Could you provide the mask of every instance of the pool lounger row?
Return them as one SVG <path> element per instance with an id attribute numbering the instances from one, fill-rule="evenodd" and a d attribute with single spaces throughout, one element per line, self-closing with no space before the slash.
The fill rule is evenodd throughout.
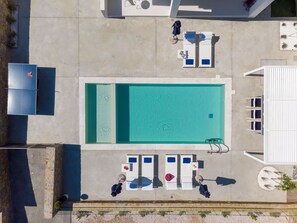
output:
<path id="1" fill-rule="evenodd" d="M 184 190 L 192 190 L 193 188 L 192 177 L 193 179 L 193 170 L 194 170 L 192 166 L 193 164 L 193 155 L 180 155 L 180 177 L 181 189 Z M 165 179 L 165 185 L 167 190 L 175 190 L 179 187 L 177 186 L 178 170 L 178 155 L 166 155 L 165 160 L 165 175 L 170 174 L 174 176 L 173 179 L 169 180 L 169 181 Z"/>
<path id="2" fill-rule="evenodd" d="M 142 163 L 141 168 L 142 166 L 141 186 L 142 190 L 153 190 L 154 169 L 154 155 L 142 155 L 141 158 Z M 127 155 L 127 162 L 130 166 L 130 170 L 126 172 L 126 189 L 129 190 L 137 190 L 139 186 L 139 155 Z"/>
<path id="3" fill-rule="evenodd" d="M 198 67 L 212 67 L 212 41 L 213 33 L 211 32 L 203 32 L 199 34 L 199 60 Z M 193 67 L 191 68 L 196 67 L 196 32 L 185 32 L 183 36 L 183 51 L 185 54 L 185 56 L 183 60 L 183 67 L 186 68 Z"/>

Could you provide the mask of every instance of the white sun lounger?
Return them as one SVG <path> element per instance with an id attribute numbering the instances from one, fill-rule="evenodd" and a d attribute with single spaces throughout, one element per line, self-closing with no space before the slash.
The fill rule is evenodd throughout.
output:
<path id="1" fill-rule="evenodd" d="M 183 36 L 183 51 L 185 54 L 186 55 L 184 59 L 183 60 L 183 67 L 196 67 L 196 32 L 185 32 Z"/>
<path id="2" fill-rule="evenodd" d="M 211 32 L 201 32 L 199 36 L 199 67 L 212 67 L 212 39 L 213 33 Z"/>
<path id="3" fill-rule="evenodd" d="M 154 156 L 152 155 L 143 155 L 142 158 L 142 190 L 153 190 L 154 171 Z M 147 182 L 148 181 L 150 182 Z"/>
<path id="4" fill-rule="evenodd" d="M 176 190 L 177 188 L 177 176 L 178 162 L 177 164 L 178 156 L 176 155 L 166 155 L 165 158 L 165 177 L 167 173 L 168 174 L 171 174 L 175 177 L 170 181 L 166 181 L 165 179 L 165 185 L 167 190 Z"/>
<path id="5" fill-rule="evenodd" d="M 180 177 L 182 190 L 192 190 L 193 188 L 192 178 L 193 176 L 193 170 L 191 165 L 192 165 L 193 160 L 193 156 L 191 155 L 181 155 L 181 162 L 180 166 L 181 170 L 180 172 L 181 176 Z"/>
<path id="6" fill-rule="evenodd" d="M 127 164 L 130 164 L 130 170 L 126 172 L 126 190 L 136 190 L 138 189 L 139 173 L 139 156 L 137 155 L 127 155 Z"/>

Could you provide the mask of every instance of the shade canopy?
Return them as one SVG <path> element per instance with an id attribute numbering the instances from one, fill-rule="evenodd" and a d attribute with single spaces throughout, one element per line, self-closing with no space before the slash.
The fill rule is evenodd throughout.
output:
<path id="1" fill-rule="evenodd" d="M 264 152 L 263 161 L 267 164 L 297 164 L 297 66 L 264 66 L 246 73 L 243 75 L 248 76 L 263 76 L 264 80 L 264 113 L 263 118 L 264 130 L 263 134 L 264 140 Z"/>
<path id="2" fill-rule="evenodd" d="M 37 98 L 37 65 L 26 64 L 10 63 L 8 65 L 8 102 L 7 113 L 13 115 L 32 115 L 36 114 Z"/>

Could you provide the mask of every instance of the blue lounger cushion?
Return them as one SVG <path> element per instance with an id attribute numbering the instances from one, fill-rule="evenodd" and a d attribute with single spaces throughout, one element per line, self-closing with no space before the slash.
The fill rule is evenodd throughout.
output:
<path id="1" fill-rule="evenodd" d="M 144 159 L 144 163 L 152 163 L 152 158 L 148 157 L 145 157 Z"/>
<path id="2" fill-rule="evenodd" d="M 210 64 L 210 60 L 208 59 L 202 59 L 202 64 L 205 65 L 209 65 Z"/>
<path id="3" fill-rule="evenodd" d="M 193 65 L 194 64 L 194 60 L 192 59 L 186 59 L 186 64 L 189 65 Z"/>
<path id="4" fill-rule="evenodd" d="M 183 158 L 183 163 L 190 163 L 191 162 L 191 158 Z"/>
<path id="5" fill-rule="evenodd" d="M 176 161 L 175 157 L 168 157 L 167 160 L 168 163 L 175 163 Z"/>
<path id="6" fill-rule="evenodd" d="M 130 157 L 128 160 L 129 163 L 136 163 L 137 162 L 137 158 L 135 157 Z"/>

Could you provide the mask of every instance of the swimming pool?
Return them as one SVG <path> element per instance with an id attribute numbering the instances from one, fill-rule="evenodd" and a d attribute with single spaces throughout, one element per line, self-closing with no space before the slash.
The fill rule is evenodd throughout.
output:
<path id="1" fill-rule="evenodd" d="M 198 144 L 205 143 L 205 140 L 211 138 L 219 138 L 224 139 L 224 84 L 86 84 L 86 143 L 151 144 Z"/>

